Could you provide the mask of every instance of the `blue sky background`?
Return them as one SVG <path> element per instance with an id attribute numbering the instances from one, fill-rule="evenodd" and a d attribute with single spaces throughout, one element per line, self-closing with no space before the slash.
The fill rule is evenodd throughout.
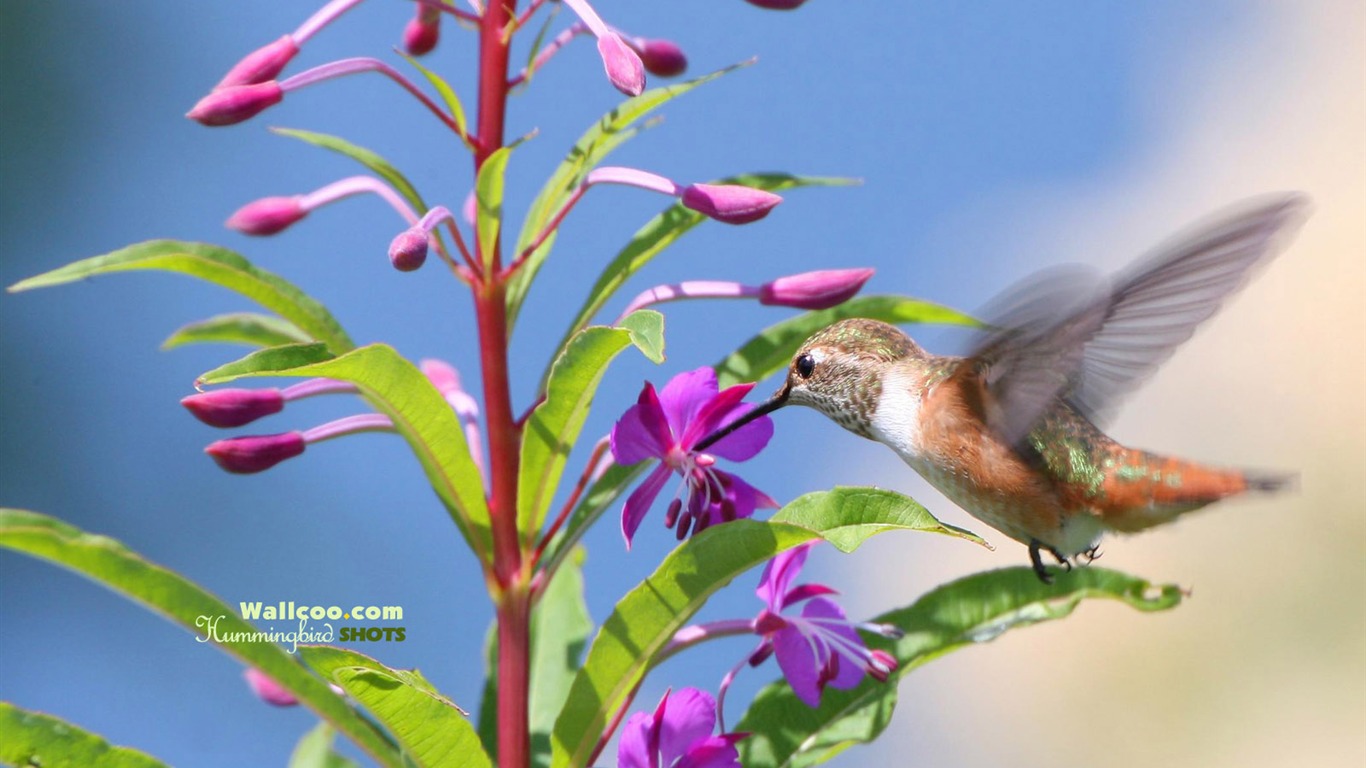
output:
<path id="1" fill-rule="evenodd" d="M 759 62 L 668 105 L 665 123 L 622 148 L 612 160 L 689 181 L 765 169 L 861 177 L 861 187 L 793 191 L 768 220 L 742 228 L 705 224 L 660 257 L 608 306 L 607 321 L 640 289 L 685 279 L 762 280 L 817 268 L 876 266 L 870 291 L 907 293 L 970 310 L 1029 271 L 1064 260 L 1114 269 L 1184 224 L 1239 198 L 1286 187 L 1310 190 L 1320 210 L 1294 250 L 1133 402 L 1120 439 L 1231 464 L 1301 469 L 1304 488 L 1293 500 L 1250 502 L 1107 548 L 1106 566 L 1201 587 L 1175 614 L 1138 617 L 1109 606 L 951 657 L 905 679 L 894 732 L 832 764 L 994 765 L 1042 765 L 1102 753 L 1113 764 L 1357 764 L 1366 752 L 1361 470 L 1364 186 L 1362 10 L 1353 3 L 1204 2 L 864 3 L 813 0 L 796 13 L 764 12 L 737 0 L 685 4 L 602 2 L 598 10 L 615 26 L 682 44 L 697 75 L 758 54 Z M 458 207 L 472 183 L 462 148 L 388 80 L 367 75 L 306 89 L 244 126 L 209 130 L 180 117 L 244 53 L 295 28 L 313 3 L 146 3 L 127 4 L 5 2 L 0 15 L 0 284 L 154 236 L 213 241 L 238 250 L 323 300 L 359 342 L 387 341 L 412 358 L 447 358 L 477 390 L 471 302 L 440 269 L 394 273 L 384 250 L 402 223 L 375 199 L 345 200 L 277 237 L 253 240 L 221 228 L 231 211 L 255 197 L 305 192 L 358 171 L 347 160 L 266 132 L 268 124 L 331 132 L 382 152 L 433 201 Z M 39 293 L 0 296 L 0 504 L 46 512 L 121 541 L 226 599 L 404 606 L 407 641 L 360 649 L 394 666 L 417 666 L 454 700 L 474 708 L 483 674 L 479 650 L 490 615 L 480 576 L 401 441 L 376 434 L 327 443 L 260 476 L 227 476 L 200 452 L 217 435 L 177 406 L 197 374 L 240 355 L 237 347 L 157 348 L 176 326 L 247 305 L 235 295 L 176 276 L 135 273 Z M 179 766 L 280 765 L 313 715 L 263 706 L 243 686 L 240 665 L 148 612 L 67 571 L 10 552 L 0 554 L 0 698 L 56 715 Z M 521 404 L 596 272 L 663 203 L 645 192 L 598 188 L 570 216 L 517 329 L 513 359 Z M 836 484 L 880 484 L 915 494 L 951 523 L 973 524 L 882 450 L 802 411 L 779 414 L 774 445 L 746 467 L 746 478 L 782 500 Z M 508 209 L 515 218 L 581 130 L 617 102 L 591 44 L 581 40 L 560 55 L 511 106 L 509 134 L 539 129 L 509 167 Z M 930 586 L 973 571 L 1025 562 L 1024 549 L 977 525 L 999 548 L 978 554 L 950 541 L 879 541 L 853 558 L 820 552 L 812 571 L 843 588 L 855 616 L 906 604 Z M 789 311 L 737 302 L 667 306 L 669 358 L 661 368 L 626 354 L 605 379 L 584 435 L 604 434 L 642 385 L 713 361 Z M 673 538 L 652 518 L 626 554 L 612 514 L 587 538 L 590 611 L 597 620 L 669 550 Z M 312 39 L 290 71 L 352 55 L 387 57 L 411 11 L 407 3 L 374 0 Z M 680 657 L 651 678 L 638 701 L 653 704 L 667 684 L 713 687 L 751 643 L 740 639 Z M 429 61 L 473 104 L 474 36 L 449 24 Z M 264 429 L 304 428 L 356 410 L 342 398 L 293 404 Z M 705 618 L 752 616 L 754 573 L 709 604 Z M 927 328 L 914 333 L 938 352 L 962 348 L 963 334 Z M 743 672 L 735 703 L 776 671 Z"/>

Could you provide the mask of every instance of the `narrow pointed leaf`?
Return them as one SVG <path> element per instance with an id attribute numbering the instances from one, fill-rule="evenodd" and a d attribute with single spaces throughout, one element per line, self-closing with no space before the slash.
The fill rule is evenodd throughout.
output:
<path id="1" fill-rule="evenodd" d="M 447 81 L 423 65 L 414 58 L 400 52 L 399 55 L 422 74 L 437 91 L 447 108 L 457 127 L 462 139 L 466 139 L 467 133 L 465 113 L 461 102 L 454 90 Z"/>
<path id="2" fill-rule="evenodd" d="M 806 312 L 775 324 L 743 344 L 738 350 L 716 365 L 719 385 L 724 388 L 738 383 L 758 381 L 786 368 L 797 349 L 814 333 L 839 320 L 854 317 L 874 319 L 894 324 L 915 323 L 929 323 L 980 327 L 980 323 L 969 316 L 943 306 L 912 298 L 888 295 L 855 297 L 833 308 Z"/>
<path id="3" fill-rule="evenodd" d="M 788 767 L 816 765 L 853 744 L 871 741 L 887 727 L 896 697 L 896 682 L 910 670 L 961 647 L 993 640 L 1007 631 L 1066 617 L 1085 599 L 1114 599 L 1142 612 L 1166 610 L 1178 605 L 1184 593 L 1175 585 L 1156 586 L 1139 578 L 1091 566 L 1058 574 L 1054 585 L 1043 585 L 1028 567 L 1017 567 L 975 574 L 932 590 L 908 607 L 886 613 L 873 621 L 896 625 L 906 633 L 899 641 L 866 635 L 870 647 L 880 647 L 896 657 L 900 665 L 887 684 L 868 678 L 854 690 L 825 689 L 819 709 L 811 709 L 794 696 L 786 681 L 778 681 L 761 690 L 734 730 L 752 734 L 738 745 L 743 764 Z"/>
<path id="4" fill-rule="evenodd" d="M 7 290 L 13 292 L 58 285 L 109 273 L 138 270 L 156 270 L 182 273 L 211 282 L 241 294 L 285 318 L 313 339 L 324 343 L 334 352 L 344 352 L 354 346 L 333 316 L 322 305 L 282 278 L 252 265 L 247 259 L 225 248 L 208 244 L 166 240 L 156 240 L 133 245 L 104 255 L 85 259 L 17 283 Z"/>
<path id="5" fill-rule="evenodd" d="M 492 765 L 473 728 L 461 710 L 439 692 L 416 670 L 392 669 L 365 655 L 346 649 L 329 646 L 301 646 L 299 650 L 303 660 L 321 676 L 339 685 L 374 716 L 395 738 L 406 756 L 422 767 L 460 766 L 470 768 L 484 768 Z"/>
<path id="6" fill-rule="evenodd" d="M 547 396 L 533 411 L 524 428 L 519 472 L 518 525 L 524 537 L 530 540 L 540 528 L 555 494 L 568 456 L 576 442 L 598 386 L 612 359 L 638 339 L 644 340 L 643 350 L 657 350 L 662 344 L 662 320 L 655 311 L 644 310 L 627 319 L 631 328 L 594 326 L 585 329 L 570 340 L 552 366 L 545 391 Z"/>
<path id="7" fill-rule="evenodd" d="M 837 487 L 829 491 L 811 492 L 798 498 L 773 515 L 770 521 L 790 523 L 809 528 L 819 528 L 824 539 L 843 552 L 852 552 L 869 537 L 884 530 L 907 529 L 954 536 L 988 547 L 986 542 L 974 533 L 939 521 L 921 504 L 896 492 L 873 488 L 855 487 Z M 831 520 L 841 521 L 831 525 Z"/>
<path id="8" fill-rule="evenodd" d="M 234 635 L 252 635 L 259 631 L 213 595 L 178 574 L 146 560 L 114 539 L 89 533 L 51 517 L 23 510 L 0 509 L 0 545 L 62 565 L 150 608 L 193 633 L 200 642 L 214 641 L 219 648 L 270 676 L 307 706 L 342 732 L 383 765 L 397 768 L 402 764 L 399 755 L 378 731 L 361 717 L 321 679 L 309 672 L 281 647 L 266 641 L 230 641 Z"/>
<path id="9" fill-rule="evenodd" d="M 0 733 L 5 735 L 0 741 L 0 764 L 15 766 L 100 766 L 104 768 L 165 768 L 165 764 L 140 751 L 112 745 L 103 738 L 50 715 L 23 709 L 0 700 Z"/>
<path id="10" fill-rule="evenodd" d="M 287 768 L 359 768 L 358 764 L 333 750 L 336 730 L 323 720 L 300 739 L 291 755 Z"/>
<path id="11" fill-rule="evenodd" d="M 489 514 L 479 470 L 471 458 L 463 430 L 452 408 L 419 369 L 387 345 L 371 344 L 331 359 L 320 359 L 322 350 L 306 346 L 280 347 L 259 351 L 200 376 L 201 383 L 218 384 L 249 376 L 325 377 L 354 383 L 370 405 L 391 418 L 421 464 L 428 479 L 472 548 L 483 558 L 490 550 Z"/>
<path id="12" fill-rule="evenodd" d="M 504 212 L 503 200 L 506 168 L 512 150 L 508 147 L 502 147 L 488 157 L 480 168 L 476 184 L 477 221 L 476 226 L 481 261 L 486 270 L 490 270 L 498 246 Z"/>
<path id="13" fill-rule="evenodd" d="M 944 531 L 943 523 L 921 517 L 913 500 L 885 491 L 873 491 L 878 498 L 867 497 L 870 489 L 844 488 L 822 493 L 815 499 L 803 498 L 803 524 L 742 519 L 707 528 L 674 550 L 651 576 L 623 597 L 597 634 L 554 729 L 552 767 L 584 767 L 609 717 L 623 706 L 652 663 L 655 656 L 716 591 L 745 571 L 798 544 L 831 532 L 847 544 L 860 542 L 869 536 L 892 529 Z M 845 503 L 848 497 L 870 499 L 867 510 Z M 903 499 L 903 506 L 882 502 Z M 865 528 L 863 536 L 854 529 Z"/>
<path id="14" fill-rule="evenodd" d="M 537 34 L 532 43 L 527 50 L 527 58 L 524 67 L 526 74 L 526 78 L 520 85 L 524 87 L 530 84 L 536 73 L 534 66 L 535 59 L 542 49 L 548 34 L 560 11 L 560 4 L 552 4 L 549 12 L 547 13 Z"/>
<path id="15" fill-rule="evenodd" d="M 163 349 L 171 349 L 193 343 L 232 343 L 260 347 L 267 347 L 309 342 L 313 340 L 290 322 L 277 317 L 256 313 L 243 312 L 217 315 L 179 328 L 161 344 Z"/>
<path id="16" fill-rule="evenodd" d="M 638 134 L 630 129 L 634 123 L 669 101 L 701 85 L 752 63 L 742 62 L 687 82 L 651 89 L 620 104 L 601 118 L 582 135 L 542 188 L 528 210 L 518 238 L 517 250 L 519 254 L 532 244 L 588 173 L 621 144 Z M 515 320 L 536 273 L 553 247 L 555 236 L 553 232 L 531 256 L 509 283 L 507 297 L 510 317 Z"/>
<path id="17" fill-rule="evenodd" d="M 681 203 L 675 203 L 652 219 L 634 234 L 631 240 L 602 272 L 589 292 L 584 304 L 570 325 L 566 337 L 590 322 L 617 290 L 657 255 L 707 218 L 702 214 L 684 207 Z M 767 174 L 744 174 L 710 182 L 716 184 L 738 184 L 772 192 L 808 186 L 837 186 L 857 183 L 851 179 L 827 177 L 810 177 L 771 173 Z"/>
<path id="18" fill-rule="evenodd" d="M 298 139 L 305 142 L 337 153 L 356 161 L 373 172 L 391 186 L 411 205 L 420 213 L 426 211 L 428 207 L 412 183 L 395 167 L 381 156 L 373 151 L 332 135 L 290 128 L 274 127 L 272 131 L 277 134 Z"/>

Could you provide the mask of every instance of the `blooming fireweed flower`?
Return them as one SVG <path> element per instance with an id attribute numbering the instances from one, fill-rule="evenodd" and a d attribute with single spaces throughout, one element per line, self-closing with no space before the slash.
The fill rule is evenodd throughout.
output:
<path id="1" fill-rule="evenodd" d="M 628 465 L 655 458 L 661 462 L 628 499 L 623 509 L 622 529 L 628 548 L 636 530 L 671 474 L 677 472 L 683 479 L 682 488 L 669 505 L 664 524 L 675 529 L 680 539 L 716 523 L 751 516 L 757 507 L 776 508 L 778 503 L 737 476 L 714 467 L 716 457 L 742 462 L 758 454 L 773 436 L 772 421 L 766 416 L 755 420 L 712 445 L 706 454 L 693 451 L 692 446 L 721 426 L 750 411 L 755 406 L 741 402 L 754 384 L 741 384 L 719 391 L 714 369 L 705 367 L 677 375 L 658 393 L 647 381 L 636 404 L 629 408 L 612 429 L 610 440 L 613 457 L 619 464 Z"/>
<path id="2" fill-rule="evenodd" d="M 886 636 L 900 637 L 900 630 L 889 625 L 851 623 L 837 603 L 822 596 L 836 593 L 830 587 L 820 584 L 792 585 L 803 565 L 809 551 L 817 542 L 809 542 L 777 556 L 770 561 L 763 572 L 756 593 L 767 605 L 754 620 L 754 631 L 764 638 L 748 661 L 755 667 L 771 654 L 776 655 L 779 666 L 798 698 L 811 707 L 819 706 L 822 691 L 827 685 L 842 689 L 854 688 L 866 673 L 883 682 L 897 666 L 896 660 L 885 651 L 868 649 L 855 628 L 860 628 Z M 800 615 L 781 615 L 782 611 L 804 601 Z"/>
<path id="3" fill-rule="evenodd" d="M 694 688 L 685 688 L 673 694 L 667 691 L 653 713 L 637 712 L 628 719 L 623 729 L 618 748 L 618 768 L 740 768 L 738 753 L 733 745 L 748 734 L 728 734 L 712 735 L 716 721 L 716 702 L 709 694 Z"/>

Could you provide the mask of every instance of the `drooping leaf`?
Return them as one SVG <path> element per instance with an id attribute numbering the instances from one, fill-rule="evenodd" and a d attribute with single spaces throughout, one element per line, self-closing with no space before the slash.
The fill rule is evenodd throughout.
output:
<path id="1" fill-rule="evenodd" d="M 799 347 L 814 333 L 839 320 L 854 317 L 874 319 L 894 324 L 911 323 L 933 323 L 977 327 L 981 324 L 969 316 L 937 304 L 902 296 L 880 295 L 854 298 L 830 309 L 811 311 L 789 318 L 771 326 L 745 343 L 736 351 L 715 366 L 720 386 L 724 388 L 738 383 L 758 381 L 785 368 Z"/>
<path id="2" fill-rule="evenodd" d="M 419 766 L 434 768 L 449 766 L 480 768 L 493 766 L 472 726 L 460 709 L 440 693 L 416 670 L 399 670 L 388 667 L 363 654 L 347 649 L 330 646 L 300 646 L 299 652 L 304 661 L 322 677 L 339 685 L 374 716 L 395 738 L 406 756 Z"/>
<path id="3" fill-rule="evenodd" d="M 479 171 L 476 183 L 477 224 L 476 228 L 481 261 L 485 269 L 489 270 L 498 247 L 504 212 L 503 202 L 506 168 L 512 148 L 502 147 L 486 158 Z"/>
<path id="4" fill-rule="evenodd" d="M 280 135 L 295 138 L 316 146 L 324 148 L 355 160 L 373 172 L 395 189 L 411 205 L 420 213 L 426 211 L 428 207 L 410 181 L 395 167 L 380 155 L 370 150 L 335 136 L 303 130 L 275 127 L 270 130 Z"/>
<path id="5" fill-rule="evenodd" d="M 533 411 L 524 428 L 519 472 L 518 525 L 525 538 L 531 539 L 542 525 L 559 483 L 565 462 L 575 444 L 599 384 L 608 367 L 618 354 L 638 339 L 647 353 L 662 348 L 662 320 L 655 311 L 642 310 L 623 321 L 623 327 L 596 326 L 584 329 L 567 344 L 552 366 L 545 391 L 547 396 Z"/>
<path id="6" fill-rule="evenodd" d="M 921 517 L 916 503 L 893 492 L 859 488 L 838 488 L 802 502 L 803 527 L 792 523 L 739 520 L 707 528 L 674 550 L 651 576 L 624 596 L 596 635 L 582 670 L 577 675 L 554 730 L 552 766 L 581 768 L 586 765 L 599 735 L 612 715 L 622 707 L 661 649 L 714 592 L 745 571 L 794 546 L 831 531 L 847 546 L 889 529 L 924 530 L 958 535 L 931 517 Z M 867 499 L 867 510 L 845 502 L 848 497 Z"/>
<path id="7" fill-rule="evenodd" d="M 313 340 L 287 320 L 264 314 L 248 312 L 215 315 L 204 320 L 188 324 L 178 329 L 162 343 L 162 349 L 171 349 L 194 343 L 233 343 L 259 347 L 266 347 L 309 342 Z"/>
<path id="8" fill-rule="evenodd" d="M 360 768 L 355 762 L 336 752 L 333 747 L 336 731 L 327 722 L 322 721 L 302 737 L 291 754 L 288 768 Z"/>
<path id="9" fill-rule="evenodd" d="M 518 237 L 517 250 L 518 255 L 531 245 L 577 188 L 587 174 L 615 149 L 639 132 L 630 130 L 634 123 L 669 101 L 703 84 L 751 63 L 743 62 L 683 83 L 651 89 L 620 104 L 601 118 L 583 134 L 543 186 L 529 208 Z M 531 255 L 510 282 L 506 293 L 510 319 L 515 320 L 535 275 L 553 247 L 555 236 L 553 232 Z"/>
<path id="10" fill-rule="evenodd" d="M 702 214 L 684 207 L 681 203 L 675 203 L 653 218 L 633 235 L 632 239 L 603 270 L 588 295 L 583 306 L 569 326 L 566 338 L 591 320 L 618 289 L 657 255 L 707 218 Z M 717 184 L 737 184 L 773 192 L 808 186 L 836 186 L 852 184 L 854 180 L 841 178 L 796 176 L 785 174 L 768 173 L 764 174 L 744 174 L 710 182 Z"/>
<path id="11" fill-rule="evenodd" d="M 350 382 L 358 387 L 363 397 L 380 412 L 390 417 L 422 465 L 428 479 L 475 553 L 484 558 L 490 551 L 489 513 L 480 473 L 472 459 L 463 430 L 452 408 L 420 370 L 387 345 L 371 344 L 330 359 L 316 345 L 268 348 L 201 375 L 201 383 L 218 384 L 249 376 L 324 377 Z"/>
<path id="12" fill-rule="evenodd" d="M 1183 592 L 1175 585 L 1156 586 L 1138 578 L 1100 568 L 1086 567 L 1059 574 L 1052 586 L 1041 583 L 1029 567 L 1017 567 L 976 574 L 934 589 L 908 607 L 884 614 L 873 621 L 895 625 L 906 633 L 899 641 L 867 636 L 869 647 L 881 647 L 898 659 L 899 667 L 885 685 L 869 678 L 852 690 L 825 689 L 820 707 L 812 709 L 796 698 L 784 680 L 763 688 L 734 730 L 752 734 L 738 745 L 743 764 L 782 767 L 816 765 L 855 743 L 869 742 L 882 732 L 889 721 L 896 697 L 896 682 L 910 670 L 961 647 L 994 639 L 1007 631 L 1068 616 L 1083 599 L 1115 599 L 1143 612 L 1166 610 L 1180 603 Z"/>
<path id="13" fill-rule="evenodd" d="M 456 125 L 462 139 L 467 138 L 466 117 L 462 104 L 454 90 L 445 79 L 424 66 L 413 57 L 400 52 L 399 55 L 422 74 L 437 91 L 447 108 Z"/>
<path id="14" fill-rule="evenodd" d="M 550 763 L 551 732 L 577 672 L 588 637 L 594 625 L 588 613 L 584 598 L 584 584 L 581 569 L 583 550 L 578 548 L 574 557 L 557 571 L 533 609 L 531 624 L 531 656 L 529 704 L 529 726 L 531 737 L 532 766 L 546 768 Z M 496 633 L 491 629 L 486 649 L 488 672 L 480 710 L 479 731 L 486 745 L 496 741 L 497 719 Z"/>
<path id="15" fill-rule="evenodd" d="M 146 560 L 113 538 L 88 533 L 46 515 L 22 510 L 0 509 L 0 545 L 70 568 L 150 608 L 193 633 L 200 642 L 212 641 L 221 649 L 270 676 L 308 707 L 349 737 L 381 764 L 398 768 L 402 763 L 397 751 L 322 680 L 308 671 L 277 644 L 247 640 L 232 642 L 233 638 L 253 636 L 259 631 L 214 596 L 178 574 Z"/>
<path id="16" fill-rule="evenodd" d="M 819 491 L 806 494 L 786 505 L 771 517 L 771 522 L 783 522 L 820 530 L 823 538 L 844 553 L 852 552 L 869 537 L 883 530 L 911 530 L 949 535 L 988 547 L 986 542 L 974 533 L 939 521 L 922 505 L 903 495 L 890 491 L 873 488 L 851 487 L 837 487 L 829 491 Z"/>
<path id="17" fill-rule="evenodd" d="M 661 364 L 665 358 L 664 316 L 658 312 L 651 310 L 639 310 L 622 319 L 618 325 L 630 333 L 632 342 L 652 363 Z"/>
<path id="18" fill-rule="evenodd" d="M 241 294 L 285 318 L 313 339 L 324 343 L 335 353 L 345 352 L 354 346 L 337 321 L 322 305 L 282 278 L 252 265 L 247 259 L 225 248 L 208 244 L 166 240 L 156 240 L 137 244 L 100 256 L 85 259 L 22 281 L 9 287 L 10 292 L 59 285 L 102 274 L 136 270 L 158 270 L 182 273 L 211 282 Z"/>
<path id="19" fill-rule="evenodd" d="M 165 764 L 140 751 L 112 745 L 103 738 L 53 716 L 23 709 L 0 700 L 0 764 L 15 766 L 101 766 L 107 768 L 165 768 Z"/>

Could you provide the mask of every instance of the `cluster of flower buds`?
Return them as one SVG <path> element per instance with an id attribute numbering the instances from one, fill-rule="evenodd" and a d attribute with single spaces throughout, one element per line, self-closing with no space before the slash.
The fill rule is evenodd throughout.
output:
<path id="1" fill-rule="evenodd" d="M 216 441 L 206 447 L 205 452 L 224 470 L 240 475 L 264 471 L 285 460 L 302 454 L 308 445 L 343 436 L 367 432 L 394 432 L 394 425 L 389 417 L 375 413 L 362 413 L 334 420 L 303 431 L 296 430 L 275 434 L 234 437 Z M 251 389 L 229 388 L 200 393 L 183 398 L 180 403 L 201 422 L 217 428 L 237 428 L 280 412 L 288 402 L 318 395 L 358 392 L 354 384 L 318 377 L 282 389 L 274 388 Z M 421 365 L 428 378 L 452 407 L 465 430 L 475 462 L 482 468 L 482 455 L 479 449 L 478 409 L 471 397 L 461 389 L 459 376 L 453 367 L 440 361 L 426 360 Z"/>

